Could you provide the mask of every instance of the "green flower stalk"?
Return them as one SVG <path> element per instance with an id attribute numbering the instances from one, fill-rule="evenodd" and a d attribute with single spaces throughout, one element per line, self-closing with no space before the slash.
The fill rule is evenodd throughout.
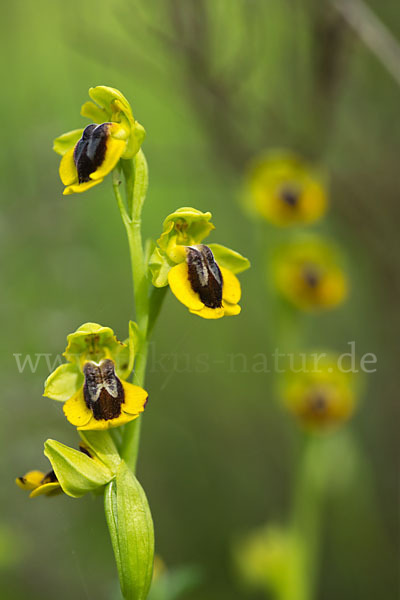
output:
<path id="1" fill-rule="evenodd" d="M 238 253 L 218 244 L 203 245 L 203 239 L 212 231 L 211 215 L 192 208 L 179 209 L 167 217 L 157 243 L 142 240 L 141 215 L 148 187 L 148 167 L 141 145 L 145 135 L 144 128 L 134 119 L 129 102 L 118 90 L 104 86 L 89 89 L 90 100 L 82 106 L 81 114 L 93 121 L 83 129 L 76 129 L 60 136 L 54 141 L 54 150 L 62 156 L 59 171 L 65 194 L 81 193 L 103 182 L 107 175 L 111 173 L 113 189 L 127 236 L 131 261 L 135 322 L 130 321 L 127 339 L 119 342 L 111 328 L 95 323 L 85 323 L 68 336 L 64 357 L 66 361 L 51 373 L 45 383 L 44 396 L 63 403 L 63 411 L 69 423 L 75 426 L 81 439 L 79 451 L 54 440 L 46 440 L 44 452 L 52 467 L 51 472 L 31 471 L 16 480 L 18 486 L 31 492 L 30 496 L 51 495 L 62 492 L 75 499 L 89 492 L 104 495 L 105 513 L 116 561 L 122 594 L 126 600 L 146 600 L 150 589 L 154 557 L 154 534 L 152 518 L 146 495 L 135 475 L 139 447 L 141 415 L 147 406 L 148 395 L 144 388 L 149 339 L 160 310 L 168 285 L 176 297 L 193 313 L 209 320 L 240 313 L 241 288 L 236 274 L 249 267 L 249 262 Z"/>

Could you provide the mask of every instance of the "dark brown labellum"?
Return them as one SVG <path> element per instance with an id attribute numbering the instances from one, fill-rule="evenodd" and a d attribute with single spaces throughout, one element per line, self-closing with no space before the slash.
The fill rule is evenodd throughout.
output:
<path id="1" fill-rule="evenodd" d="M 105 157 L 108 135 L 109 123 L 104 123 L 100 125 L 91 124 L 87 126 L 83 132 L 82 137 L 77 143 L 75 147 L 73 157 L 77 170 L 79 183 L 90 182 L 90 174 L 94 172 L 103 162 Z"/>
<path id="2" fill-rule="evenodd" d="M 220 308 L 222 305 L 222 300 L 223 280 L 221 272 L 214 258 L 212 251 L 206 245 L 199 245 L 197 246 L 189 246 L 187 249 L 187 260 L 189 281 L 194 292 L 198 294 L 204 305 L 210 308 Z"/>
<path id="3" fill-rule="evenodd" d="M 95 420 L 108 420 L 116 418 L 121 415 L 121 405 L 124 400 L 124 392 L 123 387 L 115 372 L 115 367 L 112 360 L 106 359 L 98 365 L 92 362 L 87 362 L 83 369 L 85 380 L 83 391 L 85 403 L 92 412 Z"/>

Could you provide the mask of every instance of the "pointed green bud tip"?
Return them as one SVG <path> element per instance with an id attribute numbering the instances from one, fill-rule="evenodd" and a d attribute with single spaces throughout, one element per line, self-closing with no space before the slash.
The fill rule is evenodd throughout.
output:
<path id="1" fill-rule="evenodd" d="M 69 447 L 55 440 L 48 439 L 44 445 L 44 454 L 50 461 L 58 481 L 65 493 L 70 496 L 76 498 L 81 496 L 88 492 L 94 491 L 110 482 L 114 475 L 110 468 L 85 453 Z"/>

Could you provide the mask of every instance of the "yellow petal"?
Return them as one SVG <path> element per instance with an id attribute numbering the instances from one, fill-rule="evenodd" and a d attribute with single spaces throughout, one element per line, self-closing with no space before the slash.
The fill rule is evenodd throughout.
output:
<path id="1" fill-rule="evenodd" d="M 132 415 L 126 413 L 122 411 L 119 417 L 112 419 L 107 420 L 103 419 L 99 420 L 92 418 L 87 424 L 78 427 L 78 430 L 104 430 L 120 426 L 125 424 L 133 420 L 139 416 L 138 414 Z"/>
<path id="2" fill-rule="evenodd" d="M 59 483 L 57 482 L 52 482 L 40 486 L 31 492 L 30 497 L 33 498 L 42 495 L 53 495 L 54 493 L 61 492 L 61 487 Z"/>
<path id="3" fill-rule="evenodd" d="M 227 316 L 235 316 L 241 313 L 241 307 L 237 304 L 231 304 L 224 301 L 223 300 L 224 315 Z"/>
<path id="4" fill-rule="evenodd" d="M 102 182 L 103 178 L 94 181 L 90 181 L 82 183 L 77 182 L 65 188 L 63 192 L 63 195 L 69 195 L 73 193 L 80 193 L 85 191 L 89 189 Z"/>
<path id="5" fill-rule="evenodd" d="M 75 163 L 73 157 L 74 152 L 74 148 L 72 148 L 65 153 L 61 160 L 59 170 L 59 174 L 62 182 L 66 187 L 78 181 L 78 175 Z"/>
<path id="6" fill-rule="evenodd" d="M 15 480 L 17 485 L 22 489 L 27 490 L 34 490 L 39 486 L 45 475 L 43 472 L 35 470 L 27 472 L 23 477 L 19 477 Z"/>
<path id="7" fill-rule="evenodd" d="M 191 312 L 197 311 L 201 311 L 205 306 L 196 293 L 192 290 L 188 276 L 188 268 L 186 262 L 182 262 L 171 269 L 168 274 L 168 281 L 172 292 L 181 303 L 188 307 Z"/>
<path id="8" fill-rule="evenodd" d="M 102 163 L 94 172 L 90 174 L 90 178 L 93 180 L 103 179 L 106 175 L 112 171 L 118 162 L 122 155 L 125 149 L 126 141 L 122 140 L 109 136 L 106 143 L 106 150 L 104 159 Z"/>
<path id="9" fill-rule="evenodd" d="M 222 294 L 223 300 L 231 304 L 236 304 L 239 302 L 241 295 L 241 290 L 240 283 L 237 277 L 229 270 L 223 267 L 220 267 L 223 279 L 223 287 Z"/>
<path id="10" fill-rule="evenodd" d="M 204 306 L 203 307 L 203 308 L 199 310 L 194 310 L 190 309 L 190 312 L 199 316 L 206 319 L 218 319 L 224 316 L 225 312 L 223 307 L 217 308 L 212 308 Z"/>
<path id="11" fill-rule="evenodd" d="M 122 405 L 122 411 L 131 415 L 137 415 L 143 411 L 147 402 L 148 396 L 147 392 L 140 387 L 124 381 L 121 381 L 124 391 L 124 401 Z"/>
<path id="12" fill-rule="evenodd" d="M 64 413 L 68 420 L 71 424 L 77 427 L 81 427 L 87 425 L 93 417 L 92 413 L 85 403 L 83 393 L 83 387 L 68 400 L 65 403 L 63 409 Z"/>

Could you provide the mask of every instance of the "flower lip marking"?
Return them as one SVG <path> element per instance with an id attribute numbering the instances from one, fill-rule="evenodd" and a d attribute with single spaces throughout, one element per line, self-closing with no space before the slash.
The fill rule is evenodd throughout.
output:
<path id="1" fill-rule="evenodd" d="M 281 199 L 288 207 L 292 208 L 296 208 L 298 204 L 300 197 L 301 191 L 296 187 L 289 185 L 285 185 L 287 186 L 282 187 L 279 193 Z"/>
<path id="2" fill-rule="evenodd" d="M 95 420 L 109 420 L 119 417 L 121 413 L 121 405 L 124 401 L 124 392 L 123 387 L 115 372 L 115 367 L 113 361 L 109 359 L 105 359 L 98 365 L 92 362 L 87 362 L 83 369 L 85 380 L 83 391 L 84 399 L 87 406 L 92 412 Z"/>
<path id="3" fill-rule="evenodd" d="M 103 162 L 105 157 L 108 134 L 109 123 L 104 123 L 100 125 L 91 124 L 86 127 L 83 132 L 82 137 L 76 144 L 73 155 L 78 174 L 78 179 L 79 183 L 84 183 L 90 181 L 90 174 L 94 172 Z"/>
<path id="4" fill-rule="evenodd" d="M 186 250 L 187 252 L 188 278 L 193 291 L 199 295 L 200 299 L 206 307 L 213 308 L 220 308 L 222 303 L 223 278 L 220 270 L 209 247 L 205 245 L 199 245 L 195 246 L 188 246 Z"/>

